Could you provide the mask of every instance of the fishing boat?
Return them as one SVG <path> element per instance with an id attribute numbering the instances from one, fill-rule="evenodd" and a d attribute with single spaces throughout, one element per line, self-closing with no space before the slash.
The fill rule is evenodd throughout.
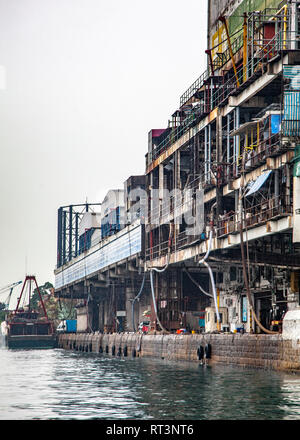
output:
<path id="1" fill-rule="evenodd" d="M 5 338 L 5 345 L 9 348 L 54 348 L 56 345 L 56 335 L 53 324 L 48 318 L 47 313 L 35 276 L 26 276 L 25 280 L 23 284 L 21 293 L 17 303 L 16 309 L 7 315 L 6 319 L 1 326 L 2 333 Z M 35 284 L 43 312 L 43 316 L 31 307 L 31 289 Z M 29 295 L 29 301 L 28 305 L 21 307 L 21 298 L 25 303 L 25 299 L 23 296 L 26 291 L 26 287 L 28 287 Z"/>

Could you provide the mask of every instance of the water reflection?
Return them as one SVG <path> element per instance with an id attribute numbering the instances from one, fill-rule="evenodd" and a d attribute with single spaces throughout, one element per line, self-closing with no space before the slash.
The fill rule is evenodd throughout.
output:
<path id="1" fill-rule="evenodd" d="M 194 420 L 242 419 L 247 420 L 298 419 L 300 415 L 300 376 L 269 371 L 245 369 L 221 365 L 209 367 L 200 366 L 196 363 L 179 363 L 149 359 L 129 359 L 111 358 L 94 354 L 87 354 L 57 350 L 21 350 L 15 351 L 3 349 L 0 352 L 0 419 L 119 419 Z"/>

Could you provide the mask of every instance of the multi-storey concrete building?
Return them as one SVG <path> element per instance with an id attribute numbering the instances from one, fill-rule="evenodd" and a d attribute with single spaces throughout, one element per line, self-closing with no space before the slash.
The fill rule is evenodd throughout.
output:
<path id="1" fill-rule="evenodd" d="M 300 54 L 298 26 L 300 2 L 271 0 L 217 1 L 209 0 L 208 5 L 208 68 L 181 97 L 179 109 L 175 111 L 166 130 L 151 131 L 147 159 L 147 186 L 152 203 L 146 227 L 146 269 L 165 267 L 165 272 L 155 272 L 156 297 L 161 324 L 170 330 L 178 328 L 207 307 L 208 301 L 221 310 L 219 327 L 206 315 L 207 328 L 211 330 L 224 327 L 231 330 L 242 327 L 247 331 L 260 331 L 277 327 L 287 309 L 299 306 L 299 271 L 300 265 L 299 238 L 299 138 Z M 204 229 L 193 235 L 182 214 L 196 211 L 198 200 L 196 193 L 201 191 L 204 205 Z M 170 203 L 165 204 L 163 193 L 166 189 L 174 193 Z M 157 188 L 159 195 L 154 209 L 152 194 Z M 209 249 L 210 254 L 206 263 L 200 261 Z M 165 216 L 165 205 L 172 207 Z M 210 267 L 214 276 L 210 276 Z"/>
<path id="2" fill-rule="evenodd" d="M 93 298 L 97 304 L 93 329 L 115 330 L 114 320 L 123 315 L 127 317 L 120 329 L 132 330 L 150 308 L 152 329 L 175 331 L 183 327 L 197 331 L 237 331 L 241 328 L 248 332 L 277 331 L 286 311 L 299 308 L 300 234 L 300 98 L 300 2 L 272 0 L 208 0 L 207 69 L 183 94 L 165 129 L 150 130 L 146 160 L 145 186 L 147 195 L 143 202 L 145 225 L 130 224 L 92 246 L 79 255 L 72 253 L 72 239 L 67 226 L 70 207 L 61 216 L 59 223 L 59 266 L 56 271 L 56 293 L 69 298 L 78 291 L 81 299 Z M 91 267 L 83 274 L 76 269 L 90 261 L 105 247 L 107 255 L 100 263 Z M 133 300 L 145 278 L 147 283 L 132 321 Z M 138 245 L 132 251 L 124 237 L 138 230 Z M 128 251 L 116 254 L 109 248 L 125 239 Z M 116 296 L 116 279 L 121 283 L 118 294 L 120 305 L 109 306 Z M 128 210 L 128 191 L 125 191 L 125 210 Z"/>

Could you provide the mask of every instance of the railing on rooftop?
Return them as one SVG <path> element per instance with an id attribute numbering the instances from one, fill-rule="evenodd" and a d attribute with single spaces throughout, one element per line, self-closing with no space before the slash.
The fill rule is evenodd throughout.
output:
<path id="1" fill-rule="evenodd" d="M 151 156 L 149 157 L 150 163 L 158 157 L 165 151 L 169 148 L 168 147 L 181 138 L 193 124 L 197 122 L 201 115 L 209 113 L 209 109 L 207 105 L 199 103 L 199 107 L 194 110 L 184 119 L 180 125 L 170 132 L 168 136 L 151 152 Z"/>
<path id="2" fill-rule="evenodd" d="M 199 120 L 215 108 L 226 102 L 230 95 L 239 93 L 259 76 L 263 74 L 266 64 L 277 57 L 283 51 L 291 49 L 298 50 L 299 48 L 300 35 L 296 34 L 292 37 L 288 39 L 286 34 L 281 29 L 273 38 L 269 40 L 256 41 L 257 50 L 252 58 L 248 62 L 246 66 L 240 66 L 237 70 L 237 74 L 232 74 L 228 80 L 223 77 L 224 82 L 214 87 L 210 92 L 211 93 L 210 102 L 199 102 L 199 107 L 191 112 L 189 116 L 160 143 L 149 158 L 150 163 L 162 154 L 171 145 L 178 140 L 185 134 L 192 124 Z M 187 97 L 190 96 L 203 85 L 208 76 L 207 70 L 192 85 L 183 96 Z M 291 31 L 287 35 L 291 36 Z"/>
<path id="3" fill-rule="evenodd" d="M 195 93 L 196 92 L 203 86 L 205 82 L 209 77 L 210 75 L 209 70 L 206 70 L 205 72 L 201 74 L 199 78 L 197 78 L 194 82 L 186 91 L 180 98 L 180 107 L 182 107 Z"/>
<path id="4" fill-rule="evenodd" d="M 193 96 L 204 84 L 209 78 L 211 74 L 209 69 L 202 74 L 194 82 L 186 91 L 186 92 L 181 95 L 180 100 L 180 107 L 186 104 Z M 222 58 L 218 55 L 214 58 L 213 63 L 213 68 L 216 70 L 222 67 L 229 61 L 231 57 L 229 47 L 222 54 Z M 232 51 L 234 55 L 242 48 L 243 44 L 243 36 L 241 33 L 237 38 L 233 40 L 232 45 Z"/>
<path id="5" fill-rule="evenodd" d="M 178 250 L 182 250 L 185 248 L 194 244 L 198 244 L 206 240 L 208 236 L 205 232 L 199 235 L 200 234 L 195 235 L 189 234 L 185 231 L 182 231 L 174 237 L 172 243 L 172 245 L 169 249 L 169 240 L 161 242 L 151 247 L 150 245 L 145 252 L 146 260 L 150 261 L 159 258 L 166 256 L 170 250 L 171 253 Z"/>

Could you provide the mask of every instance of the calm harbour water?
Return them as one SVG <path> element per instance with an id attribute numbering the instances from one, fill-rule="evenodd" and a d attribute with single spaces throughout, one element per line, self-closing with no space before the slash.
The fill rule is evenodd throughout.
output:
<path id="1" fill-rule="evenodd" d="M 0 420 L 55 419 L 104 419 L 108 420 L 123 419 L 190 420 L 267 420 L 300 419 L 300 375 L 288 374 L 220 365 L 203 367 L 196 363 L 174 362 L 141 358 L 125 359 L 106 357 L 102 355 L 71 352 L 59 349 L 49 350 L 10 350 L 4 348 L 0 350 Z"/>

